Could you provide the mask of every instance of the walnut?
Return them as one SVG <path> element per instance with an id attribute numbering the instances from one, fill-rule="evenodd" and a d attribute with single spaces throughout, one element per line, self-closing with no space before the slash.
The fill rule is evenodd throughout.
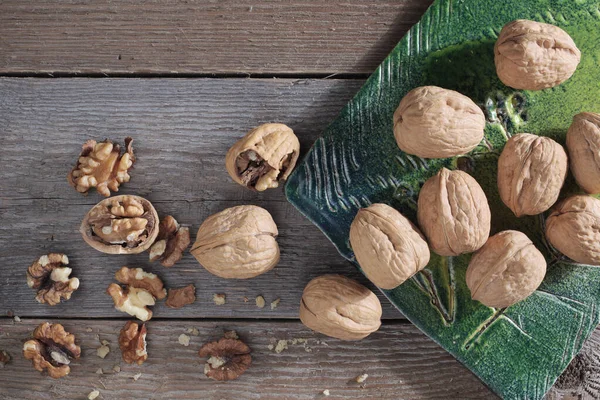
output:
<path id="1" fill-rule="evenodd" d="M 235 182 L 252 189 L 259 191 L 278 187 L 279 181 L 285 181 L 292 171 L 299 156 L 300 144 L 292 129 L 283 124 L 275 123 L 267 123 L 259 126 L 249 132 L 229 149 L 226 156 L 226 169 Z"/>
<path id="2" fill-rule="evenodd" d="M 588 193 L 595 194 L 600 193 L 600 114 L 587 112 L 583 112 L 575 116 L 566 136 L 566 144 L 569 154 L 570 165 L 572 173 L 580 187 Z"/>
<path id="3" fill-rule="evenodd" d="M 183 252 L 190 244 L 190 239 L 189 228 L 180 226 L 176 220 L 169 215 L 161 220 L 159 227 L 159 232 L 156 240 L 149 251 L 149 257 L 150 261 L 160 260 L 161 264 L 166 267 L 171 267 L 182 258 Z"/>
<path id="4" fill-rule="evenodd" d="M 393 116 L 394 134 L 398 147 L 405 153 L 425 158 L 443 158 L 455 156 L 467 153 L 474 149 L 483 139 L 485 124 L 485 117 L 482 110 L 469 98 L 455 91 L 449 90 L 434 86 L 424 86 L 411 90 L 401 101 Z"/>
<path id="5" fill-rule="evenodd" d="M 82 147 L 82 151 L 76 164 L 67 177 L 69 183 L 79 192 L 86 194 L 90 188 L 96 187 L 97 192 L 106 197 L 110 197 L 111 191 L 116 192 L 121 184 L 130 180 L 129 170 L 135 161 L 132 145 L 133 139 L 128 136 L 125 140 L 125 153 L 121 155 L 121 150 L 120 146 L 107 139 L 105 141 L 98 143 L 94 140 L 88 140 Z"/>
<path id="6" fill-rule="evenodd" d="M 593 265 L 600 265 L 600 200 L 591 196 L 577 195 L 569 198 L 560 203 L 547 219 L 545 232 L 548 240 L 555 248 L 565 255 L 579 263 Z"/>
<path id="7" fill-rule="evenodd" d="M 277 227 L 268 211 L 256 206 L 244 205 L 226 209 L 207 218 L 199 228 L 195 242 L 192 247 L 191 253 L 205 269 L 217 276 L 224 278 L 246 279 L 254 277 L 273 269 L 278 262 L 280 253 L 278 245 L 275 238 L 278 233 Z"/>
<path id="8" fill-rule="evenodd" d="M 226 338 L 222 338 L 218 341 L 207 343 L 202 346 L 199 351 L 199 356 L 208 359 L 205 365 L 204 372 L 207 377 L 220 381 L 232 380 L 236 379 L 245 372 L 251 363 L 251 350 L 245 343 L 240 340 Z"/>
<path id="9" fill-rule="evenodd" d="M 499 78 L 506 85 L 515 89 L 534 90 L 539 90 L 556 86 L 562 83 L 571 77 L 575 71 L 580 61 L 581 53 L 568 33 L 556 26 L 527 20 L 516 20 L 505 25 L 501 31 L 494 48 L 496 69 Z"/>
<path id="10" fill-rule="evenodd" d="M 191 284 L 181 288 L 171 289 L 168 290 L 168 295 L 166 303 L 165 303 L 167 307 L 174 308 L 180 308 L 186 305 L 194 303 L 196 299 L 195 292 L 195 285 Z"/>
<path id="11" fill-rule="evenodd" d="M 483 246 L 489 237 L 491 218 L 491 213 L 485 193 L 475 179 L 463 171 L 450 171 L 443 167 L 437 174 L 426 181 L 419 194 L 418 203 L 418 221 L 421 229 L 427 238 L 430 246 L 433 251 L 442 256 L 455 256 L 476 251 Z"/>
<path id="12" fill-rule="evenodd" d="M 537 215 L 549 209 L 557 200 L 567 175 L 568 165 L 566 153 L 562 147 L 552 139 L 531 134 L 523 133 L 511 137 L 506 144 L 498 160 L 498 186 L 500 196 L 505 205 L 509 207 L 518 218 L 524 215 Z"/>
<path id="13" fill-rule="evenodd" d="M 147 307 L 155 305 L 155 299 L 150 292 L 130 286 L 126 288 L 123 288 L 117 284 L 113 283 L 108 286 L 107 292 L 112 298 L 116 309 L 133 316 L 143 321 L 146 321 L 152 318 L 153 312 Z"/>
<path id="14" fill-rule="evenodd" d="M 141 366 L 148 358 L 146 342 L 146 336 L 147 332 L 145 324 L 140 325 L 136 322 L 128 321 L 122 329 L 121 329 L 119 337 L 119 346 L 122 353 L 122 357 L 125 362 L 129 364 L 136 363 Z"/>
<path id="15" fill-rule="evenodd" d="M 146 250 L 152 245 L 158 234 L 158 216 L 156 211 L 149 201 L 141 197 L 130 195 L 123 195 L 106 199 L 100 202 L 89 211 L 81 224 L 80 231 L 85 241 L 96 250 L 110 254 L 133 254 L 140 253 Z"/>
<path id="16" fill-rule="evenodd" d="M 428 246 L 420 231 L 413 224 L 394 208 L 384 204 L 377 203 L 358 211 L 350 227 L 350 242 L 356 258 L 367 278 L 380 288 L 391 289 L 396 287 L 426 266 L 429 261 L 430 255 Z"/>
<path id="17" fill-rule="evenodd" d="M 303 324 L 309 328 L 325 335 L 343 340 L 359 340 L 378 330 L 381 324 L 382 309 L 379 300 L 375 294 L 359 283 L 355 281 L 340 275 L 323 275 L 310 281 L 303 291 L 300 309 L 300 318 Z"/>
<path id="18" fill-rule="evenodd" d="M 66 267 L 69 262 L 67 255 L 55 253 L 50 254 L 42 256 L 31 265 L 27 271 L 27 283 L 29 287 L 37 290 L 36 300 L 40 303 L 46 303 L 52 306 L 60 303 L 62 299 L 69 300 L 73 292 L 79 288 L 79 279 L 69 277 L 73 269 Z"/>
<path id="19" fill-rule="evenodd" d="M 473 255 L 466 272 L 466 282 L 471 292 L 472 299 L 479 301 L 488 307 L 501 308 L 507 307 L 525 299 L 534 292 L 543 281 L 546 271 L 546 262 L 542 253 L 538 250 L 527 236 L 521 232 L 508 230 L 499 233 L 489 238 L 485 245 Z"/>
<path id="20" fill-rule="evenodd" d="M 35 369 L 41 372 L 47 369 L 49 376 L 53 378 L 60 378 L 69 374 L 71 360 L 80 358 L 81 348 L 75 344 L 75 336 L 65 331 L 63 325 L 45 322 L 41 324 L 34 330 L 32 339 L 24 343 L 23 349 L 24 357 L 31 360 Z"/>
<path id="21" fill-rule="evenodd" d="M 125 266 L 115 273 L 115 279 L 121 283 L 126 285 L 145 290 L 158 300 L 163 300 L 166 296 L 166 290 L 161 279 L 155 274 L 146 272 L 140 268 L 129 268 Z"/>

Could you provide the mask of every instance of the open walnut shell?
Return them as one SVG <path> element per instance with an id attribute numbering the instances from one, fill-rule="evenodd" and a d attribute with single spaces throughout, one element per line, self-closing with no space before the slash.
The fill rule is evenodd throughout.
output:
<path id="1" fill-rule="evenodd" d="M 106 199 L 98 203 L 86 214 L 80 228 L 84 241 L 97 250 L 109 254 L 136 254 L 145 251 L 154 243 L 159 231 L 158 214 L 150 202 L 142 197 L 130 195 L 122 195 Z"/>
<path id="2" fill-rule="evenodd" d="M 235 182 L 254 190 L 261 191 L 271 188 L 277 188 L 279 181 L 285 181 L 292 171 L 299 156 L 300 144 L 292 129 L 283 124 L 275 123 L 268 123 L 259 126 L 248 133 L 231 147 L 226 156 L 226 169 Z"/>

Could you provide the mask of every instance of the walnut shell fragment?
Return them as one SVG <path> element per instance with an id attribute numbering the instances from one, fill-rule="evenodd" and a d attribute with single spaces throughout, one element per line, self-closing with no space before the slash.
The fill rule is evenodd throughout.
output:
<path id="1" fill-rule="evenodd" d="M 98 203 L 87 213 L 82 222 L 80 229 L 84 241 L 97 250 L 109 254 L 136 254 L 147 250 L 154 242 L 159 232 L 158 215 L 152 204 L 142 197 L 130 195 L 122 195 L 106 199 Z"/>
<path id="2" fill-rule="evenodd" d="M 501 308 L 507 307 L 525 299 L 535 291 L 543 281 L 546 271 L 546 262 L 544 257 L 527 236 L 521 232 L 508 230 L 499 233 L 489 238 L 485 245 L 473 255 L 466 272 L 466 283 L 470 290 L 473 300 L 477 300 L 488 307 Z"/>
<path id="3" fill-rule="evenodd" d="M 425 158 L 447 158 L 467 153 L 474 149 L 482 140 L 484 136 L 485 118 L 483 111 L 469 98 L 458 92 L 434 86 L 423 86 L 411 90 L 401 101 L 393 116 L 394 134 L 398 147 L 405 153 Z"/>
<path id="4" fill-rule="evenodd" d="M 343 340 L 359 340 L 378 330 L 381 324 L 382 307 L 377 296 L 367 288 L 355 281 L 340 275 L 331 274 L 318 277 L 310 281 L 303 292 L 300 308 L 300 318 L 303 324 L 314 331 Z"/>
<path id="5" fill-rule="evenodd" d="M 571 77 L 575 71 L 580 61 L 581 54 L 573 40 L 563 29 L 553 25 L 527 20 L 518 20 L 508 23 L 503 27 L 495 44 L 494 51 L 497 75 L 504 84 L 515 89 L 534 90 L 541 90 L 559 85 Z"/>
<path id="6" fill-rule="evenodd" d="M 420 228 L 427 238 L 430 246 L 433 251 L 442 256 L 455 256 L 476 251 L 484 245 L 489 236 L 491 220 L 491 214 L 488 202 L 484 191 L 474 178 L 462 171 L 451 171 L 443 167 L 436 175 L 427 180 L 421 189 L 418 200 L 418 219 Z"/>
<path id="7" fill-rule="evenodd" d="M 600 200 L 591 196 L 581 195 L 576 195 L 565 200 L 559 204 L 546 220 L 546 237 L 553 247 L 576 262 L 591 265 L 600 265 Z"/>
<path id="8" fill-rule="evenodd" d="M 156 274 L 146 272 L 141 268 L 129 268 L 124 266 L 115 273 L 115 279 L 121 283 L 126 285 L 145 290 L 158 300 L 163 300 L 166 296 L 166 290 L 162 281 Z"/>
<path id="9" fill-rule="evenodd" d="M 199 228 L 195 242 L 192 247 L 191 253 L 205 269 L 217 276 L 230 279 L 246 279 L 258 276 L 272 269 L 278 263 L 280 254 L 279 247 L 275 238 L 278 234 L 277 226 L 268 211 L 260 207 L 249 205 L 243 205 L 226 209 L 207 218 Z"/>
<path id="10" fill-rule="evenodd" d="M 549 209 L 557 200 L 567 175 L 568 165 L 567 154 L 561 145 L 549 138 L 526 133 L 522 133 L 513 136 L 508 140 L 498 160 L 498 175 L 497 179 L 500 197 L 506 206 L 510 208 L 517 217 L 525 215 L 537 215 Z"/>
<path id="11" fill-rule="evenodd" d="M 387 289 L 395 288 L 426 266 L 429 261 L 430 255 L 428 246 L 423 236 L 416 226 L 395 209 L 385 204 L 377 203 L 359 210 L 350 227 L 350 242 L 356 258 L 368 279 L 380 288 Z"/>
<path id="12" fill-rule="evenodd" d="M 146 361 L 148 357 L 146 341 L 147 330 L 145 324 L 139 324 L 135 322 L 128 321 L 122 329 L 121 329 L 118 342 L 122 355 L 124 361 L 129 364 L 135 363 L 141 365 Z"/>
<path id="13" fill-rule="evenodd" d="M 186 305 L 194 303 L 196 299 L 195 292 L 195 285 L 191 284 L 184 287 L 180 288 L 169 289 L 167 299 L 165 303 L 167 307 L 172 308 L 180 308 Z"/>
<path id="14" fill-rule="evenodd" d="M 171 267 L 182 258 L 183 253 L 190 243 L 190 237 L 189 228 L 180 226 L 178 222 L 172 216 L 168 215 L 161 220 L 159 227 L 159 232 L 156 240 L 149 250 L 149 260 L 152 262 L 159 260 L 164 267 Z"/>
<path id="15" fill-rule="evenodd" d="M 251 350 L 245 343 L 238 339 L 224 338 L 217 341 L 204 344 L 199 351 L 199 356 L 203 358 L 208 358 L 204 370 L 205 375 L 212 379 L 220 381 L 234 380 L 244 373 L 251 364 Z"/>
<path id="16" fill-rule="evenodd" d="M 25 358 L 31 360 L 35 369 L 41 372 L 47 370 L 49 376 L 56 379 L 70 374 L 70 364 L 72 359 L 78 359 L 82 353 L 80 347 L 75 344 L 75 338 L 73 334 L 66 332 L 63 326 L 59 324 L 51 324 L 46 322 L 41 324 L 34 330 L 32 339 L 24 343 L 23 352 Z"/>
<path id="17" fill-rule="evenodd" d="M 40 303 L 46 303 L 52 306 L 58 304 L 63 300 L 69 300 L 73 292 L 79 288 L 79 282 L 78 278 L 68 278 L 73 270 L 67 267 L 69 261 L 67 256 L 63 254 L 53 253 L 42 256 L 31 265 L 27 271 L 27 283 L 29 287 L 37 290 L 36 300 Z"/>
<path id="18" fill-rule="evenodd" d="M 575 116 L 566 136 L 566 144 L 569 155 L 570 167 L 574 177 L 580 187 L 586 192 L 592 194 L 596 194 L 600 193 L 600 114 L 587 112 L 583 112 Z"/>
<path id="19" fill-rule="evenodd" d="M 300 146 L 299 141 L 292 129 L 281 123 L 268 123 L 259 126 L 250 131 L 230 148 L 226 156 L 226 169 L 234 181 L 246 187 L 259 191 L 278 187 L 280 181 L 285 181 L 294 168 L 299 156 Z"/>
<path id="20" fill-rule="evenodd" d="M 113 283 L 107 288 L 107 292 L 112 298 L 116 309 L 133 316 L 143 321 L 147 321 L 152 318 L 153 312 L 147 307 L 155 305 L 155 299 L 149 291 L 131 286 L 124 288 L 117 284 Z"/>
<path id="21" fill-rule="evenodd" d="M 133 140 L 130 136 L 125 139 L 125 152 L 121 156 L 121 150 L 120 146 L 107 139 L 98 143 L 94 140 L 89 140 L 82 145 L 82 150 L 77 163 L 68 175 L 67 178 L 71 186 L 75 187 L 78 192 L 85 194 L 93 187 L 103 196 L 108 197 L 111 195 L 111 191 L 116 192 L 121 184 L 130 180 L 129 170 L 135 161 L 132 145 Z"/>

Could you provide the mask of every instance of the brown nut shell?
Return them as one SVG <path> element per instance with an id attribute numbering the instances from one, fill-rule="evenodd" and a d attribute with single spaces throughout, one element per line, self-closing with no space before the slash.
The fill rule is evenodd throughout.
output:
<path id="1" fill-rule="evenodd" d="M 498 185 L 500 197 L 506 206 L 510 208 L 517 217 L 525 215 L 537 215 L 549 209 L 557 200 L 567 175 L 568 165 L 567 154 L 561 145 L 549 138 L 526 133 L 522 133 L 513 136 L 508 140 L 498 160 Z"/>
<path id="2" fill-rule="evenodd" d="M 429 261 L 430 255 L 428 246 L 419 229 L 399 212 L 386 204 L 377 203 L 359 210 L 350 227 L 350 242 L 356 258 L 367 278 L 377 286 L 384 289 L 393 289 L 408 279 L 426 266 Z"/>
<path id="3" fill-rule="evenodd" d="M 600 193 L 600 114 L 587 112 L 583 112 L 575 116 L 566 136 L 566 144 L 569 155 L 570 167 L 574 177 L 580 187 L 589 194 L 596 194 Z"/>
<path id="4" fill-rule="evenodd" d="M 458 92 L 434 86 L 424 86 L 411 90 L 401 101 L 393 116 L 394 134 L 398 147 L 405 153 L 425 158 L 446 158 L 467 153 L 474 149 L 484 138 L 485 118 L 482 110 L 469 98 Z"/>
<path id="5" fill-rule="evenodd" d="M 281 123 L 268 123 L 259 126 L 250 131 L 230 148 L 226 156 L 226 169 L 233 180 L 243 186 L 260 191 L 278 187 L 278 181 L 285 181 L 292 171 L 299 157 L 300 145 L 299 141 L 292 129 Z"/>
<path id="6" fill-rule="evenodd" d="M 491 218 L 490 208 L 484 191 L 474 178 L 465 172 L 457 170 L 453 172 L 443 167 L 437 174 L 426 181 L 420 191 L 418 202 L 418 220 L 420 228 L 426 237 L 432 250 L 442 256 L 455 256 L 476 251 L 483 246 L 489 237 Z"/>
<path id="7" fill-rule="evenodd" d="M 300 318 L 303 324 L 314 331 L 343 340 L 359 340 L 378 330 L 381 324 L 382 307 L 377 296 L 367 288 L 355 281 L 340 275 L 323 275 L 310 281 L 303 292 L 300 308 Z"/>
<path id="8" fill-rule="evenodd" d="M 489 307 L 500 308 L 507 307 L 525 299 L 537 289 L 543 280 L 546 272 L 546 262 L 544 257 L 527 236 L 521 232 L 508 230 L 499 233 L 491 237 L 481 249 L 473 255 L 466 272 L 466 283 L 470 290 L 473 300 L 477 300 Z"/>
<path id="9" fill-rule="evenodd" d="M 151 203 L 142 197 L 131 195 L 121 195 L 108 198 L 95 205 L 85 216 L 80 227 L 80 231 L 85 242 L 98 251 L 109 254 L 136 254 L 147 250 L 154 242 L 159 232 L 159 221 L 157 212 Z"/>
<path id="10" fill-rule="evenodd" d="M 562 253 L 578 263 L 600 266 L 600 200 L 591 196 L 581 195 L 575 195 L 561 202 L 546 220 L 546 237 L 551 244 Z"/>
<path id="11" fill-rule="evenodd" d="M 506 85 L 515 89 L 534 90 L 541 90 L 559 85 L 571 77 L 575 71 L 580 61 L 581 53 L 568 33 L 556 26 L 528 20 L 516 20 L 505 25 L 501 31 L 494 48 L 496 69 L 499 78 Z"/>
<path id="12" fill-rule="evenodd" d="M 275 267 L 279 260 L 280 253 L 276 238 L 278 232 L 276 224 L 268 211 L 260 207 L 251 205 L 243 205 L 226 209 L 207 218 L 200 227 L 191 250 L 192 254 L 205 269 L 217 276 L 230 279 L 246 279 L 255 277 L 268 271 Z"/>

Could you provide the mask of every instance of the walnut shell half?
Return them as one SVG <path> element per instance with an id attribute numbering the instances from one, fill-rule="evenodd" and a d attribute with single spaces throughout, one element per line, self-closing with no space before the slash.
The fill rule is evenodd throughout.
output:
<path id="1" fill-rule="evenodd" d="M 587 112 L 583 112 L 575 116 L 566 136 L 566 144 L 569 154 L 570 167 L 574 177 L 581 188 L 588 193 L 592 194 L 596 194 L 600 193 L 600 114 Z"/>
<path id="2" fill-rule="evenodd" d="M 154 242 L 159 232 L 158 214 L 152 204 L 142 197 L 130 195 L 122 195 L 106 199 L 98 203 L 87 213 L 82 222 L 80 229 L 84 241 L 97 250 L 109 254 L 136 254 L 147 250 Z"/>
<path id="3" fill-rule="evenodd" d="M 259 191 L 278 187 L 278 181 L 285 181 L 292 171 L 299 156 L 300 144 L 292 129 L 282 123 L 268 123 L 259 126 L 249 132 L 231 147 L 226 156 L 226 169 L 235 182 L 252 189 Z"/>

